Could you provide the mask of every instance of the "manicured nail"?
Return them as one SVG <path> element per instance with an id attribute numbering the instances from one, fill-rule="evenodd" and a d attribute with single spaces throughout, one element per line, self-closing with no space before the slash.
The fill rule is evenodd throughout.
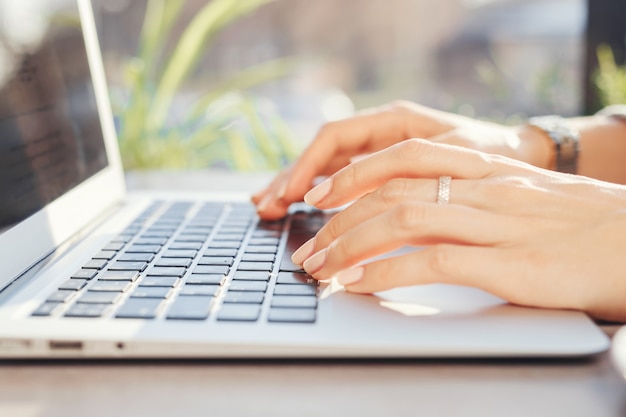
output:
<path id="1" fill-rule="evenodd" d="M 312 274 L 316 273 L 318 271 L 323 267 L 326 260 L 327 248 L 323 250 L 318 252 L 312 256 L 303 263 L 303 267 L 307 273 Z"/>
<path id="2" fill-rule="evenodd" d="M 332 178 L 329 178 L 323 182 L 315 187 L 307 193 L 304 197 L 305 202 L 310 205 L 314 206 L 324 199 L 330 192 L 332 187 Z"/>
<path id="3" fill-rule="evenodd" d="M 262 212 L 266 211 L 266 210 L 273 199 L 273 198 L 272 194 L 268 194 L 262 199 L 257 208 L 258 212 Z"/>
<path id="4" fill-rule="evenodd" d="M 284 181 L 281 186 L 277 194 L 277 199 L 284 199 L 285 196 L 287 192 L 288 184 L 289 186 L 289 181 Z"/>
<path id="5" fill-rule="evenodd" d="M 301 266 L 305 260 L 309 258 L 314 252 L 315 238 L 312 238 L 305 243 L 293 253 L 291 259 L 294 264 Z"/>
<path id="6" fill-rule="evenodd" d="M 344 286 L 350 285 L 360 281 L 364 275 L 364 267 L 356 267 L 341 271 L 336 274 L 335 277 L 338 283 Z"/>

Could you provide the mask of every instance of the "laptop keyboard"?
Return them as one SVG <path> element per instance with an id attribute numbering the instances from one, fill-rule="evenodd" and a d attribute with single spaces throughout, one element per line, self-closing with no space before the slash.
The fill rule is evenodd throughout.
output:
<path id="1" fill-rule="evenodd" d="M 257 322 L 262 319 L 274 323 L 314 323 L 316 319 L 318 285 L 315 280 L 290 261 L 291 253 L 315 234 L 325 221 L 323 213 L 296 213 L 289 219 L 273 222 L 259 221 L 251 204 L 216 203 L 158 202 L 148 208 L 119 235 L 104 247 L 54 291 L 31 315 L 38 317 L 64 317 L 121 319 L 210 320 L 221 322 Z M 284 255 L 281 262 L 277 257 L 284 245 Z M 284 229 L 287 224 L 291 228 L 286 236 Z"/>

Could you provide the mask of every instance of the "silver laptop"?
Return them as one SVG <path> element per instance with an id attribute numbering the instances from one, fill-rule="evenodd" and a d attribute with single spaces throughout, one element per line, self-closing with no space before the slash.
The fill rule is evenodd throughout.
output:
<path id="1" fill-rule="evenodd" d="M 350 295 L 333 282 L 318 284 L 288 260 L 291 252 L 314 234 L 329 215 L 297 206 L 283 222 L 260 222 L 246 195 L 126 195 L 124 181 L 90 2 L 83 0 L 61 7 L 59 2 L 1 2 L 0 43 L 0 358 L 155 358 L 424 357 L 567 357 L 589 355 L 606 350 L 609 344 L 603 333 L 582 313 L 521 308 L 474 288 L 434 285 L 398 289 L 370 296 Z"/>

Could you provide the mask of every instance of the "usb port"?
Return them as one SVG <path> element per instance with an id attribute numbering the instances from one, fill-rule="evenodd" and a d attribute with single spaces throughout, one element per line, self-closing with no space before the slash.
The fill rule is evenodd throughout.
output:
<path id="1" fill-rule="evenodd" d="M 49 344 L 49 348 L 52 350 L 82 350 L 84 344 L 80 341 L 50 341 Z"/>

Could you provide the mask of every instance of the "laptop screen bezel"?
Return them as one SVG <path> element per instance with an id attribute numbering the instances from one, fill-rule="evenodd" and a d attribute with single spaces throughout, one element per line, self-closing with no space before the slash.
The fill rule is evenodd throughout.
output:
<path id="1" fill-rule="evenodd" d="M 53 252 L 64 242 L 84 229 L 123 199 L 125 194 L 124 177 L 113 119 L 94 17 L 90 0 L 75 0 L 80 18 L 96 101 L 108 162 L 106 167 L 53 201 L 37 212 L 1 234 L 0 239 L 0 291 L 26 271 Z"/>

